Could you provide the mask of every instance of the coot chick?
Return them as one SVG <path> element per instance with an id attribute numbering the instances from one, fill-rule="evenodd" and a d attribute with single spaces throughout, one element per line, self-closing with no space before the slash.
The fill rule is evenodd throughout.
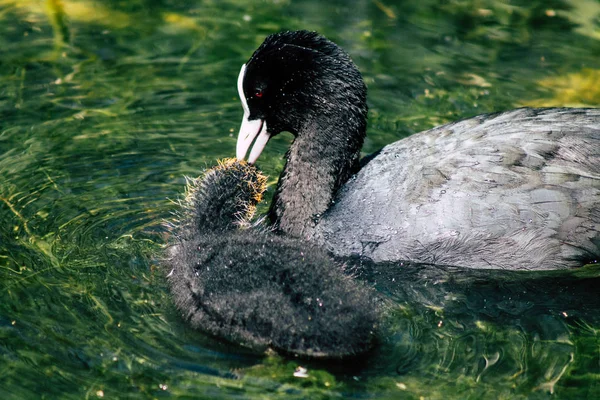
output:
<path id="1" fill-rule="evenodd" d="M 257 350 L 273 349 L 282 353 L 317 358 L 341 358 L 365 353 L 373 346 L 379 311 L 375 291 L 343 272 L 343 266 L 332 260 L 326 252 L 315 245 L 296 239 L 277 236 L 258 226 L 250 224 L 250 220 L 265 188 L 265 179 L 256 168 L 246 163 L 229 160 L 220 164 L 189 184 L 178 222 L 173 226 L 174 242 L 168 249 L 165 263 L 169 270 L 168 279 L 175 304 L 187 322 L 193 327 L 227 341 Z"/>
<path id="2" fill-rule="evenodd" d="M 270 138 L 284 130 L 294 135 L 269 213 L 271 224 L 282 233 L 315 241 L 338 256 L 358 255 L 380 263 L 404 260 L 477 268 L 522 269 L 557 269 L 581 266 L 600 257 L 600 109 L 522 109 L 475 117 L 420 133 L 386 146 L 356 174 L 367 125 L 366 89 L 360 73 L 348 55 L 337 45 L 314 32 L 296 31 L 269 35 L 242 68 L 238 80 L 238 88 L 244 111 L 244 117 L 238 138 L 237 157 L 243 159 L 250 148 L 249 162 L 254 163 Z"/>

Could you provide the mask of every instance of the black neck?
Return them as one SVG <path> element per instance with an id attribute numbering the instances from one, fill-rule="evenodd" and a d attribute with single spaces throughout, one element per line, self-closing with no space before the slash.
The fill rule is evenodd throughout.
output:
<path id="1" fill-rule="evenodd" d="M 277 230 L 296 237 L 308 238 L 312 237 L 313 230 L 321 215 L 329 208 L 337 191 L 358 168 L 359 157 L 366 130 L 366 115 L 346 115 L 334 117 L 321 115 L 305 125 L 294 140 L 286 156 L 287 161 L 279 180 L 269 213 L 270 220 Z"/>

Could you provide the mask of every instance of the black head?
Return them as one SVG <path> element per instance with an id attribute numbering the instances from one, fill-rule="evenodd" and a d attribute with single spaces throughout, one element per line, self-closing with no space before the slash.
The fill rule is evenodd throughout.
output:
<path id="1" fill-rule="evenodd" d="M 331 115 L 341 115 L 352 120 L 366 121 L 366 89 L 360 73 L 348 55 L 337 45 L 315 32 L 299 31 L 278 33 L 268 36 L 243 67 L 238 78 L 238 91 L 244 107 L 244 117 L 238 138 L 237 157 L 243 159 L 252 142 L 256 141 L 249 159 L 251 163 L 255 161 L 271 136 L 275 135 L 282 131 L 288 131 L 297 136 L 303 135 L 303 128 L 312 122 L 316 116 Z"/>
<path id="2" fill-rule="evenodd" d="M 184 239 L 210 233 L 223 232 L 235 230 L 250 221 L 266 187 L 266 177 L 255 167 L 243 161 L 238 161 L 234 159 L 224 159 L 219 161 L 217 166 L 205 171 L 203 175 L 188 182 L 186 197 L 182 203 L 183 209 L 179 217 L 177 236 Z"/>

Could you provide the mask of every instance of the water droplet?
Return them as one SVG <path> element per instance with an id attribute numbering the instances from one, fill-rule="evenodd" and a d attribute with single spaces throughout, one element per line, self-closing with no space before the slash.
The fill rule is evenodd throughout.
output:
<path id="1" fill-rule="evenodd" d="M 298 366 L 293 374 L 294 377 L 305 378 L 306 378 L 309 376 L 307 372 L 308 370 L 305 368 L 301 366 Z"/>

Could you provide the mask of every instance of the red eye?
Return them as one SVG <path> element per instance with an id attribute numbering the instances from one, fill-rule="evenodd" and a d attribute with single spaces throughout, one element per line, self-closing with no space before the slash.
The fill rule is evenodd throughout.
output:
<path id="1" fill-rule="evenodd" d="M 261 89 L 257 89 L 255 93 L 255 95 L 258 99 L 259 98 L 263 97 L 263 91 Z"/>

